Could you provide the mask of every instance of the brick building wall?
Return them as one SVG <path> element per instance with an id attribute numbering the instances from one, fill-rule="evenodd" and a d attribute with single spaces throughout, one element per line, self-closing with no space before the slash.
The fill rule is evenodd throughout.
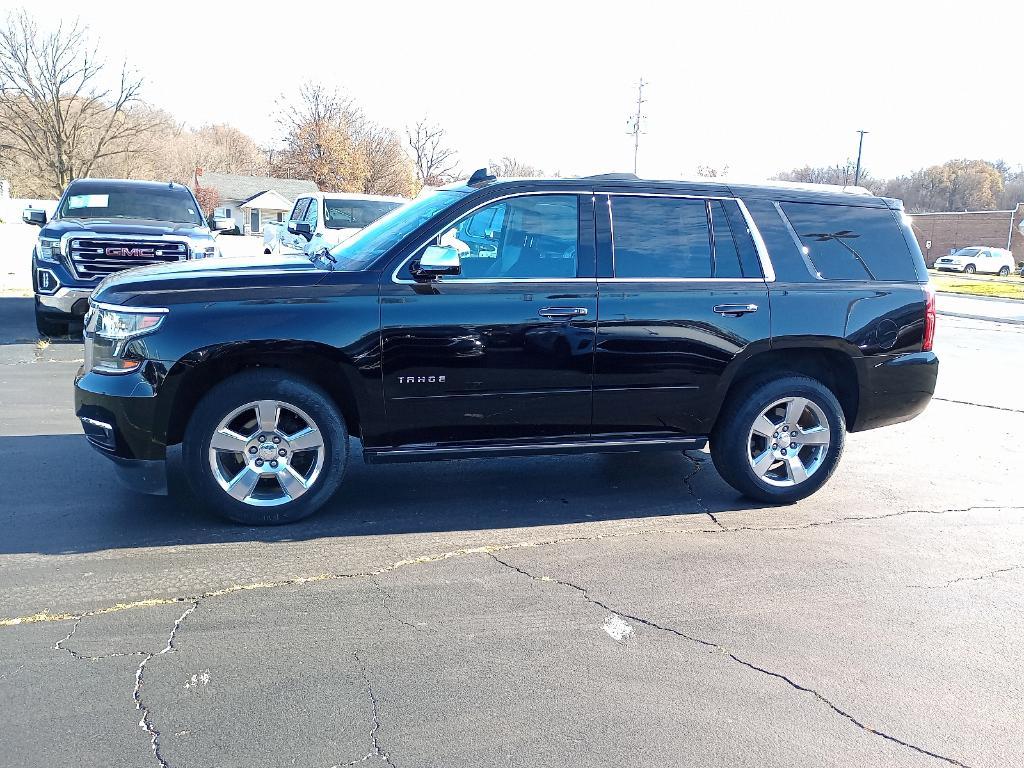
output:
<path id="1" fill-rule="evenodd" d="M 1018 204 L 1014 211 L 950 212 L 922 213 L 912 214 L 913 228 L 928 267 L 932 266 L 937 258 L 946 255 L 952 250 L 968 246 L 983 246 L 1007 249 L 1008 242 L 1017 262 L 1024 262 L 1024 233 L 1019 229 L 1024 217 L 1024 204 Z"/>

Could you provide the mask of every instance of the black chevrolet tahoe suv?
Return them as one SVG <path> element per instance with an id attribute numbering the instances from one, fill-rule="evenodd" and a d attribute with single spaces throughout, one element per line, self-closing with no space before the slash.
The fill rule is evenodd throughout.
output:
<path id="1" fill-rule="evenodd" d="M 827 188 L 651 181 L 620 175 L 544 180 L 500 180 L 478 172 L 467 182 L 440 189 L 394 211 L 338 246 L 310 256 L 152 265 L 112 275 L 93 294 L 85 331 L 85 362 L 76 379 L 76 408 L 89 442 L 113 461 L 123 478 L 142 491 L 166 493 L 165 458 L 168 446 L 181 443 L 185 476 L 199 499 L 232 520 L 250 524 L 284 523 L 308 516 L 327 501 L 343 481 L 354 435 L 367 463 L 586 452 L 709 449 L 721 477 L 745 495 L 771 503 L 793 502 L 821 488 L 837 466 L 847 433 L 909 420 L 925 408 L 933 393 L 939 364 L 931 349 L 936 314 L 924 262 L 899 201 Z"/>
<path id="2" fill-rule="evenodd" d="M 32 255 L 32 272 L 37 330 L 45 336 L 67 335 L 70 323 L 81 322 L 88 308 L 88 298 L 100 280 L 113 272 L 152 262 L 170 262 L 215 256 L 215 242 L 190 189 L 176 184 L 129 180 L 82 179 L 70 182 L 58 203 L 54 218 L 48 221 L 43 210 L 26 210 L 23 215 L 24 222 L 42 227 Z"/>

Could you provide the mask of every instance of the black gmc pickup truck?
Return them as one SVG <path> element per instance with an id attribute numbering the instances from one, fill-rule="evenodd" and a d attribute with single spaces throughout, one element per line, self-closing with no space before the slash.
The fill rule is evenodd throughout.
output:
<path id="1" fill-rule="evenodd" d="M 171 262 L 216 256 L 216 244 L 190 189 L 178 184 L 130 180 L 81 179 L 69 183 L 58 203 L 54 218 L 48 221 L 43 210 L 26 210 L 23 215 L 24 222 L 42 227 L 32 255 L 32 270 L 37 331 L 46 336 L 66 335 L 72 322 L 81 322 L 88 306 L 88 298 L 101 279 L 114 272 L 153 262 Z"/>
<path id="2" fill-rule="evenodd" d="M 698 449 L 709 443 L 721 477 L 747 496 L 771 503 L 792 502 L 821 488 L 838 465 L 846 433 L 908 420 L 927 407 L 939 368 L 931 347 L 936 313 L 924 263 L 899 201 L 828 188 L 650 181 L 619 175 L 547 180 L 500 180 L 479 171 L 468 181 L 439 190 L 395 210 L 338 247 L 305 257 L 153 265 L 112 275 L 93 294 L 85 332 L 85 363 L 76 380 L 76 407 L 87 437 L 138 490 L 166 493 L 166 447 L 183 442 L 184 471 L 198 498 L 232 520 L 250 524 L 284 523 L 308 516 L 327 501 L 343 481 L 352 435 L 361 439 L 366 462 L 590 452 Z"/>

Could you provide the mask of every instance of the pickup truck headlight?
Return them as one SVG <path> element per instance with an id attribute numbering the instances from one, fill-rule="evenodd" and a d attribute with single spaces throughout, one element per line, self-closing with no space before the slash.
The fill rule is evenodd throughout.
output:
<path id="1" fill-rule="evenodd" d="M 39 237 L 37 249 L 37 258 L 41 261 L 52 263 L 57 263 L 61 254 L 60 247 L 61 247 L 59 239 L 44 237 Z"/>
<path id="2" fill-rule="evenodd" d="M 86 361 L 90 370 L 102 373 L 127 373 L 137 370 L 144 360 L 129 350 L 129 342 L 136 338 L 155 332 L 162 323 L 168 311 L 164 308 L 136 308 L 97 304 L 92 306 L 85 319 Z"/>

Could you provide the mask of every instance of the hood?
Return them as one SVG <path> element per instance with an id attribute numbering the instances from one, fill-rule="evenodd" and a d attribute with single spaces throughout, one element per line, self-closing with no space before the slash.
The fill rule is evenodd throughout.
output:
<path id="1" fill-rule="evenodd" d="M 50 220 L 40 232 L 40 236 L 58 238 L 68 232 L 81 231 L 104 235 L 137 235 L 141 237 L 157 237 L 164 236 L 197 237 L 210 236 L 210 231 L 208 227 L 196 224 L 166 222 L 144 219 L 97 219 L 93 218 L 81 219 L 68 217 Z"/>
<path id="2" fill-rule="evenodd" d="M 171 304 L 210 299 L 220 291 L 244 288 L 255 289 L 277 289 L 315 285 L 329 273 L 314 266 L 305 255 L 298 256 L 217 258 L 154 264 L 122 271 L 109 276 L 100 283 L 93 294 L 94 300 L 116 304 L 144 305 L 148 303 Z"/>

